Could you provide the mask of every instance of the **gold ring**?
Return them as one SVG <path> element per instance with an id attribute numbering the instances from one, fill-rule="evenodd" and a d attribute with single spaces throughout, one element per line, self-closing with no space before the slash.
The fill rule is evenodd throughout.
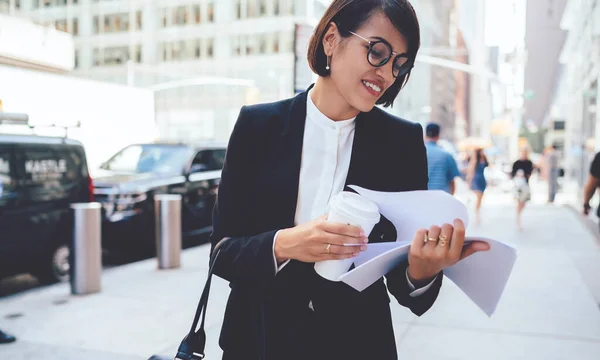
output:
<path id="1" fill-rule="evenodd" d="M 331 252 L 331 244 L 327 244 L 326 250 L 325 248 L 327 254 L 330 254 Z"/>
<path id="2" fill-rule="evenodd" d="M 439 244 L 442 248 L 443 247 L 447 244 L 446 240 L 440 240 Z"/>
<path id="3" fill-rule="evenodd" d="M 447 240 L 447 236 L 443 234 L 441 234 L 438 239 L 441 241 L 445 241 L 444 242 Z"/>
<path id="4" fill-rule="evenodd" d="M 427 240 L 429 241 L 433 241 L 437 242 L 438 240 L 438 239 L 430 237 L 428 237 Z"/>

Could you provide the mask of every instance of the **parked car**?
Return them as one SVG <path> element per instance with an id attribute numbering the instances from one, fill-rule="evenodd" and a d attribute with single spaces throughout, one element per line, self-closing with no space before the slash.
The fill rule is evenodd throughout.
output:
<path id="1" fill-rule="evenodd" d="M 25 272 L 33 273 L 42 282 L 67 281 L 69 274 L 69 257 L 73 228 L 72 203 L 88 202 L 93 200 L 93 186 L 88 171 L 85 150 L 80 142 L 66 138 L 25 135 L 0 135 L 0 276 L 7 276 Z"/>
<path id="2" fill-rule="evenodd" d="M 99 174 L 94 179 L 96 201 L 102 202 L 103 212 L 102 237 L 103 248 L 110 253 L 128 256 L 151 256 L 155 254 L 155 223 L 154 194 L 178 194 L 182 196 L 182 232 L 184 244 L 192 238 L 198 239 L 198 236 L 206 235 L 212 231 L 212 210 L 215 202 L 226 150 L 226 144 L 201 144 L 197 145 L 179 144 L 158 144 L 148 143 L 127 146 L 101 165 Z"/>

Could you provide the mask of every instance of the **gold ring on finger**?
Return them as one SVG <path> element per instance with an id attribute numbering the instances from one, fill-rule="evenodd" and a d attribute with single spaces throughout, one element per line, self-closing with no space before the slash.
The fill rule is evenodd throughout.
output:
<path id="1" fill-rule="evenodd" d="M 331 252 L 331 244 L 327 244 L 326 249 L 325 249 L 327 254 L 330 254 Z"/>
<path id="2" fill-rule="evenodd" d="M 447 240 L 447 236 L 443 234 L 441 234 L 438 239 L 441 241 L 445 242 Z"/>
<path id="3" fill-rule="evenodd" d="M 443 239 L 440 239 L 439 244 L 439 246 L 444 247 L 445 247 L 447 243 L 446 239 L 442 240 Z"/>
<path id="4" fill-rule="evenodd" d="M 429 237 L 427 239 L 428 241 L 432 241 L 436 242 L 439 240 L 437 238 Z"/>

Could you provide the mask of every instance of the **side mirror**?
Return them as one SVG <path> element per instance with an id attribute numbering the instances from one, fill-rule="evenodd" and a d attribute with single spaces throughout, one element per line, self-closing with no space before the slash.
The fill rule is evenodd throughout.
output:
<path id="1" fill-rule="evenodd" d="M 207 166 L 204 164 L 193 164 L 190 169 L 190 174 L 206 171 L 207 170 Z"/>

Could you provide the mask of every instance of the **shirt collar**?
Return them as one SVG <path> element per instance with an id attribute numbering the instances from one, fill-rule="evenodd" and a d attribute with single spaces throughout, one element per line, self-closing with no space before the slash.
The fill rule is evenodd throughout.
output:
<path id="1" fill-rule="evenodd" d="M 353 129 L 355 125 L 355 121 L 356 117 L 347 120 L 335 121 L 329 118 L 320 111 L 316 106 L 312 100 L 310 94 L 311 96 L 312 88 L 307 95 L 307 119 L 315 123 L 321 127 L 338 130 L 337 129 L 349 130 Z"/>

